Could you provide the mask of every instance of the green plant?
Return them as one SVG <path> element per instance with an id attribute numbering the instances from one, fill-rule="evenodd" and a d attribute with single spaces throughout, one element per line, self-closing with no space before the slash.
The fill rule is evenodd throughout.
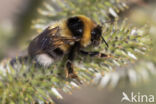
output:
<path id="1" fill-rule="evenodd" d="M 103 35 L 109 44 L 109 48 L 106 48 L 104 43 L 94 49 L 105 53 L 111 56 L 108 58 L 94 58 L 90 57 L 78 56 L 75 61 L 75 68 L 78 75 L 81 81 L 85 84 L 89 84 L 92 82 L 100 87 L 103 87 L 109 84 L 113 87 L 117 85 L 120 79 L 126 77 L 124 76 L 129 76 L 130 81 L 134 84 L 138 79 L 143 79 L 142 76 L 148 76 L 148 72 L 155 73 L 153 68 L 155 68 L 155 60 L 148 56 L 151 50 L 152 43 L 148 31 L 148 26 L 143 26 L 139 28 L 135 27 L 130 24 L 127 24 L 127 20 L 125 19 L 121 22 L 119 22 L 120 19 L 118 13 L 121 11 L 126 10 L 127 6 L 124 1 L 116 0 L 88 0 L 87 2 L 83 0 L 72 0 L 68 1 L 57 0 L 47 1 L 49 3 L 43 3 L 44 6 L 39 8 L 40 15 L 39 19 L 33 21 L 32 27 L 40 31 L 48 24 L 51 22 L 74 15 L 78 14 L 82 14 L 90 17 L 100 24 L 103 23 Z M 65 73 L 63 64 L 66 57 L 61 61 L 56 63 L 49 68 L 45 69 L 40 68 L 36 69 L 31 61 L 27 63 L 18 63 L 16 69 L 9 65 L 9 62 L 4 63 L 1 66 L 0 70 L 2 70 L 1 74 L 0 89 L 0 100 L 2 104 L 10 103 L 12 104 L 21 103 L 19 104 L 30 103 L 34 103 L 38 101 L 49 102 L 54 103 L 52 97 L 63 98 L 59 92 L 60 90 L 67 93 L 71 93 L 72 88 L 75 87 L 80 88 L 79 84 L 74 80 L 65 78 Z M 112 23 L 105 23 L 111 20 L 115 21 Z M 92 50 L 94 48 L 88 48 L 88 50 Z"/>

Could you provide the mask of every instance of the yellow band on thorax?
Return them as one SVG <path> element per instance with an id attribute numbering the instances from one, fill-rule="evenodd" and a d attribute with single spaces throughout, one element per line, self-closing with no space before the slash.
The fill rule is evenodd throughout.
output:
<path id="1" fill-rule="evenodd" d="M 85 47 L 90 44 L 91 36 L 91 31 L 94 25 L 94 24 L 91 19 L 90 19 L 87 17 L 80 15 L 81 16 L 77 16 L 83 21 L 84 25 L 84 31 L 81 41 L 81 46 Z"/>

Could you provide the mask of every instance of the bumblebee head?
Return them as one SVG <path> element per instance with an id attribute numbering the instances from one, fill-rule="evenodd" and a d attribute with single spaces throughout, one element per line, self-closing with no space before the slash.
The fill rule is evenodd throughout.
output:
<path id="1" fill-rule="evenodd" d="M 104 38 L 103 39 L 102 32 L 102 27 L 99 25 L 98 25 L 92 29 L 91 32 L 91 44 L 96 46 L 100 44 L 101 40 L 103 41 L 101 42 L 104 42 L 108 48 L 108 45 Z"/>
<path id="2" fill-rule="evenodd" d="M 108 45 L 102 36 L 102 28 L 101 26 L 96 24 L 96 22 L 95 22 L 89 18 L 85 16 L 81 15 L 79 15 L 77 16 L 71 17 L 67 19 L 66 23 L 69 31 L 71 31 L 67 34 L 71 33 L 71 36 L 73 36 L 77 38 L 80 38 L 80 43 L 82 47 L 86 47 L 90 45 L 96 45 L 96 46 L 100 44 L 101 40 L 108 46 Z"/>

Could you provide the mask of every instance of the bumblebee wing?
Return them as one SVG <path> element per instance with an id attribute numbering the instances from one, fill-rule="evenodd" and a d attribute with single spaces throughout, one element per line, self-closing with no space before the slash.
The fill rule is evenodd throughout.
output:
<path id="1" fill-rule="evenodd" d="M 72 37 L 71 38 L 67 37 L 63 37 L 59 35 L 59 27 L 55 27 L 55 28 L 45 30 L 41 35 L 39 39 L 40 41 L 39 40 L 41 48 L 41 49 L 48 48 L 54 48 L 54 49 L 60 46 L 61 45 L 66 44 L 70 44 L 74 42 L 79 40 L 79 39 Z"/>
<path id="2" fill-rule="evenodd" d="M 73 38 L 69 38 L 60 36 L 59 33 L 59 28 L 57 25 L 57 27 L 50 29 L 48 28 L 46 29 L 38 36 L 30 43 L 29 47 L 28 51 L 29 49 L 29 54 L 34 55 L 38 53 L 40 53 L 44 51 L 51 50 L 51 51 L 57 48 L 62 45 L 66 44 L 70 44 L 74 42 L 79 40 L 80 39 Z"/>
<path id="3" fill-rule="evenodd" d="M 42 32 L 44 33 L 41 33 L 40 37 L 39 35 L 39 44 L 41 49 L 43 49 L 47 47 L 52 41 L 53 38 L 52 37 L 57 35 L 59 32 L 59 27 L 56 27 L 51 29 L 47 28 L 47 29 Z"/>
<path id="4" fill-rule="evenodd" d="M 59 32 L 59 28 L 57 25 L 57 27 L 50 29 L 49 27 L 45 29 L 42 33 L 32 40 L 28 48 L 28 51 L 31 56 L 35 56 L 33 55 L 43 52 L 44 49 L 45 51 L 46 47 L 47 49 L 51 41 L 51 37 L 58 34 Z"/>
<path id="5" fill-rule="evenodd" d="M 57 48 L 59 48 L 59 46 L 67 44 L 70 45 L 79 40 L 80 39 L 70 38 L 62 37 L 58 36 L 55 36 L 51 37 L 51 39 L 48 45 L 47 44 L 45 50 L 46 50 L 50 51 L 48 50 L 52 51 Z"/>
<path id="6" fill-rule="evenodd" d="M 53 43 L 55 44 L 59 43 L 60 45 L 63 44 L 70 44 L 74 42 L 81 40 L 80 39 L 72 37 L 73 38 L 65 37 L 53 37 Z"/>

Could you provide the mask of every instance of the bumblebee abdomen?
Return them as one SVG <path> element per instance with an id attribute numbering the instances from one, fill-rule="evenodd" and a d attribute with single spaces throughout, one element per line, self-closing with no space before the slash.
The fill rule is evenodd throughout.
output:
<path id="1" fill-rule="evenodd" d="M 70 49 L 70 45 L 64 44 L 59 47 L 61 51 L 65 54 L 68 53 L 69 49 Z"/>
<path id="2" fill-rule="evenodd" d="M 58 55 L 63 55 L 64 54 L 63 50 L 59 49 L 61 48 L 57 48 L 53 51 Z"/>
<path id="3" fill-rule="evenodd" d="M 58 48 L 57 48 L 53 50 L 48 50 L 47 52 L 41 53 L 37 55 L 36 56 L 37 62 L 41 65 L 45 67 L 48 67 L 57 60 L 63 57 L 64 53 L 64 51 L 62 49 Z"/>

